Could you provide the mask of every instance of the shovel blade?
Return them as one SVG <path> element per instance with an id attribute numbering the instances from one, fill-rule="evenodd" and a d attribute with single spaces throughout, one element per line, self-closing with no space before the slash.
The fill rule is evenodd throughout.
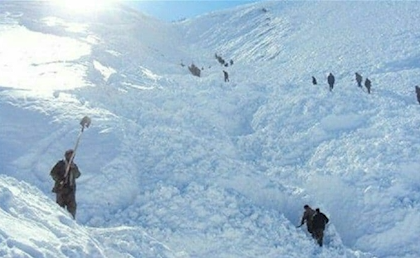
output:
<path id="1" fill-rule="evenodd" d="M 80 125 L 84 128 L 86 127 L 87 128 L 89 127 L 91 123 L 91 119 L 87 116 L 86 116 L 84 117 L 83 117 L 80 123 Z"/>

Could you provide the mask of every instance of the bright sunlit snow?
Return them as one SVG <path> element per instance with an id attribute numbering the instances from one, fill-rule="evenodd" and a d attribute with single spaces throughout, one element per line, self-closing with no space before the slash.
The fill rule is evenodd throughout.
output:
<path id="1" fill-rule="evenodd" d="M 68 10 L 70 12 L 91 14 L 104 9 L 108 9 L 110 5 L 120 0 L 99 0 L 101 1 L 93 0 L 50 0 L 51 4 L 52 3 L 57 7 L 63 8 Z"/>
<path id="2" fill-rule="evenodd" d="M 417 238 L 420 234 L 420 140 L 418 133 L 420 122 L 420 107 L 413 87 L 420 84 L 420 3 L 413 1 L 362 1 L 260 2 L 176 23 L 164 23 L 126 7 L 123 3 L 109 3 L 91 12 L 79 12 L 56 3 L 39 2 L 1 1 L 0 6 L 0 178 L 0 257 L 71 257 L 266 258 L 290 257 L 409 258 L 420 257 Z M 88 115 L 93 123 L 83 133 L 75 160 L 82 174 L 77 183 L 77 220 L 56 204 L 50 170 L 68 148 L 72 148 L 81 129 L 79 121 Z M 298 228 L 305 204 L 320 208 L 330 219 L 323 247 L 317 246 L 304 227 Z M 355 71 L 372 80 L 372 93 L 356 86 Z M 326 77 L 331 71 L 336 79 L 333 91 L 329 92 Z M 193 76 L 187 68 L 194 63 L 201 71 L 201 78 Z M 214 54 L 224 57 L 229 66 L 221 66 Z M 223 69 L 229 73 L 230 82 L 223 82 Z M 318 85 L 312 85 L 311 76 L 317 77 Z"/>

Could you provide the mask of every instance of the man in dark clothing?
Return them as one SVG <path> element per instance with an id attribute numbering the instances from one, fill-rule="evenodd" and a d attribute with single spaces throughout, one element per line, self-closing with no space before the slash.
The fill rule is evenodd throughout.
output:
<path id="1" fill-rule="evenodd" d="M 56 195 L 56 201 L 58 205 L 64 208 L 65 206 L 75 220 L 77 206 L 75 197 L 76 191 L 76 180 L 81 174 L 77 166 L 73 161 L 74 157 L 74 151 L 70 149 L 65 152 L 65 159 L 58 161 L 52 169 L 50 174 L 55 182 L 54 188 L 52 190 Z"/>
<path id="2" fill-rule="evenodd" d="M 419 86 L 415 86 L 416 93 L 417 97 L 417 99 L 420 105 L 420 87 Z"/>
<path id="3" fill-rule="evenodd" d="M 325 227 L 329 220 L 327 216 L 321 212 L 319 208 L 317 208 L 314 216 L 313 217 L 313 225 L 314 237 L 317 241 L 317 242 L 321 247 L 323 244 L 323 239 Z"/>
<path id="4" fill-rule="evenodd" d="M 313 217 L 315 213 L 315 211 L 308 205 L 304 205 L 304 210 L 305 210 L 302 217 L 300 226 L 299 227 L 303 225 L 306 222 L 308 232 L 312 235 L 313 235 Z"/>
<path id="5" fill-rule="evenodd" d="M 327 78 L 327 80 L 329 85 L 329 89 L 331 92 L 334 86 L 335 80 L 335 78 L 332 73 L 330 73 Z"/>
<path id="6" fill-rule="evenodd" d="M 317 85 L 317 81 L 315 77 L 313 75 L 312 77 L 312 81 L 313 85 Z"/>
<path id="7" fill-rule="evenodd" d="M 223 70 L 224 76 L 224 80 L 225 82 L 229 82 L 229 76 L 227 71 Z"/>
<path id="8" fill-rule="evenodd" d="M 367 78 L 366 77 L 365 84 L 364 82 L 366 89 L 367 87 L 368 94 L 370 94 L 371 90 L 371 81 Z"/>
<path id="9" fill-rule="evenodd" d="M 355 75 L 358 86 L 358 87 L 362 87 L 362 80 L 363 80 L 362 76 L 358 73 L 356 71 Z"/>

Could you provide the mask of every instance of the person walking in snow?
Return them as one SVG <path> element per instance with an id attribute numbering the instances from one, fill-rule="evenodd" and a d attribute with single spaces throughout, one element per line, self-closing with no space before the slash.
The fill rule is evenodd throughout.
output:
<path id="1" fill-rule="evenodd" d="M 316 208 L 315 213 L 315 214 L 313 217 L 312 225 L 314 234 L 314 238 L 316 239 L 318 244 L 322 247 L 323 243 L 323 239 L 325 227 L 329 220 L 327 216 L 321 212 L 319 208 Z"/>
<path id="2" fill-rule="evenodd" d="M 312 235 L 313 235 L 313 217 L 315 213 L 315 212 L 308 204 L 304 205 L 304 212 L 301 221 L 300 228 L 306 222 L 308 232 Z"/>
<path id="3" fill-rule="evenodd" d="M 417 94 L 417 99 L 420 105 L 420 87 L 419 86 L 415 86 L 416 96 Z"/>
<path id="4" fill-rule="evenodd" d="M 358 73 L 356 71 L 355 75 L 357 84 L 358 84 L 358 87 L 362 87 L 362 80 L 363 80 L 362 76 Z"/>
<path id="5" fill-rule="evenodd" d="M 367 77 L 364 84 L 367 89 L 369 95 L 371 92 L 371 82 Z"/>
<path id="6" fill-rule="evenodd" d="M 58 161 L 52 169 L 50 174 L 53 179 L 55 183 L 52 192 L 56 193 L 56 203 L 60 206 L 67 209 L 75 220 L 77 207 L 76 198 L 76 179 L 80 177 L 81 174 L 77 166 L 73 161 L 74 157 L 74 152 L 71 148 L 64 153 L 64 159 Z"/>
<path id="7" fill-rule="evenodd" d="M 229 76 L 227 71 L 223 70 L 224 76 L 224 80 L 225 82 L 229 82 Z"/>
<path id="8" fill-rule="evenodd" d="M 312 83 L 313 85 L 317 85 L 317 81 L 315 77 L 313 75 L 312 78 Z"/>
<path id="9" fill-rule="evenodd" d="M 332 73 L 330 73 L 327 78 L 327 80 L 329 85 L 329 89 L 331 92 L 334 86 L 335 80 L 335 78 Z"/>

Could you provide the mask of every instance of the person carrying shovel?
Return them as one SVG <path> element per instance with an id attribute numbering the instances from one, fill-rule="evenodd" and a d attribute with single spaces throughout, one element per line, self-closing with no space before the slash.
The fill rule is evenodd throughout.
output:
<path id="1" fill-rule="evenodd" d="M 76 142 L 75 148 L 67 150 L 64 155 L 64 159 L 58 161 L 52 169 L 50 174 L 53 179 L 55 183 L 52 192 L 56 193 L 56 203 L 60 206 L 67 209 L 74 219 L 76 218 L 77 203 L 76 202 L 76 179 L 80 177 L 81 174 L 79 170 L 77 165 L 73 162 L 80 139 L 85 127 L 89 127 L 91 121 L 89 117 L 85 116 L 80 123 L 82 127 Z"/>

